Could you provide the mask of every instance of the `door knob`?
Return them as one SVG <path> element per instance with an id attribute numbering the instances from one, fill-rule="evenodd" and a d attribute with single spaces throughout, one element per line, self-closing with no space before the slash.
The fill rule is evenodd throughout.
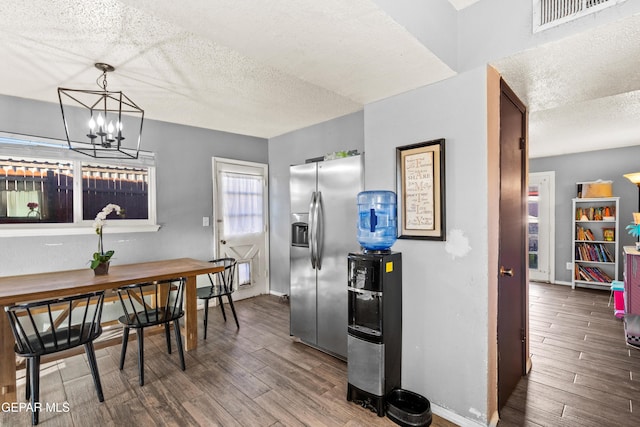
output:
<path id="1" fill-rule="evenodd" d="M 221 240 L 221 242 L 220 240 L 221 244 L 225 245 L 227 243 L 226 240 Z"/>
<path id="2" fill-rule="evenodd" d="M 504 266 L 500 266 L 500 271 L 499 269 L 500 276 L 506 276 L 513 277 L 514 273 L 512 268 L 507 269 L 506 270 Z"/>

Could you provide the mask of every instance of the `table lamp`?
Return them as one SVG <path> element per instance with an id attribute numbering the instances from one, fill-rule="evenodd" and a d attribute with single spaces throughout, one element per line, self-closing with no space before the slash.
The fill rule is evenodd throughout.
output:
<path id="1" fill-rule="evenodd" d="M 640 212 L 640 172 L 635 172 L 637 173 L 632 173 L 624 174 L 623 176 L 629 180 L 629 181 L 638 186 L 639 194 L 639 203 L 638 212 Z"/>

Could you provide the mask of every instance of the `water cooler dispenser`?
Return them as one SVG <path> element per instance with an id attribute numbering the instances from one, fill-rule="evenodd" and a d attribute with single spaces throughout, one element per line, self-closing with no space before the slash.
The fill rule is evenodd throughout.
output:
<path id="1" fill-rule="evenodd" d="M 401 386 L 402 311 L 402 262 L 401 253 L 386 251 L 370 253 L 350 253 L 348 259 L 349 270 L 348 303 L 348 379 L 347 400 L 355 402 L 376 411 L 378 416 L 385 416 L 385 398 L 393 390 Z"/>
<path id="2" fill-rule="evenodd" d="M 348 260 L 348 378 L 347 400 L 356 402 L 377 412 L 378 416 L 385 416 L 385 398 L 392 390 L 400 388 L 401 384 L 402 312 L 402 264 L 401 253 L 389 251 L 396 239 L 396 194 L 389 191 L 367 191 L 358 195 L 359 220 L 358 225 L 358 240 L 363 248 L 363 253 L 349 253 Z"/>

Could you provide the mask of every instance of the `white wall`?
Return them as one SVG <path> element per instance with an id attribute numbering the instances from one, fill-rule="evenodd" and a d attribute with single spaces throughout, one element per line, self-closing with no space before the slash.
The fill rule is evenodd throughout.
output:
<path id="1" fill-rule="evenodd" d="M 482 0 L 460 11 L 458 15 L 459 63 L 459 71 L 467 70 L 548 42 L 562 39 L 588 29 L 603 25 L 640 12 L 640 2 L 633 0 L 629 0 L 612 7 L 585 16 L 565 24 L 537 33 L 532 33 L 532 20 L 533 8 L 531 0 Z"/>
<path id="2" fill-rule="evenodd" d="M 149 120 L 145 120 L 141 148 L 156 153 L 157 201 L 157 215 L 161 230 L 151 233 L 105 234 L 104 243 L 106 248 L 115 250 L 113 264 L 138 262 L 150 260 L 185 257 L 207 260 L 213 256 L 213 227 L 202 227 L 202 216 L 212 216 L 213 209 L 211 157 L 216 156 L 267 163 L 267 141 L 263 139 Z M 61 236 L 0 238 L 0 276 L 70 269 L 88 268 L 88 261 L 98 245 L 96 235 L 80 235 L 76 236 Z M 59 105 L 0 95 L 0 132 L 28 134 L 45 137 L 64 138 L 64 132 Z"/>
<path id="3" fill-rule="evenodd" d="M 375 3 L 397 22 L 401 24 L 410 32 L 425 46 L 452 69 L 457 71 L 458 51 L 458 13 L 448 0 L 432 0 L 426 1 L 404 0 L 374 0 Z"/>
<path id="4" fill-rule="evenodd" d="M 289 294 L 290 274 L 289 250 L 290 246 L 289 189 L 289 166 L 304 163 L 306 159 L 318 157 L 330 152 L 355 149 L 362 153 L 364 146 L 364 136 L 363 131 L 364 115 L 361 111 L 270 139 L 269 144 L 270 223 L 271 227 L 270 240 L 270 266 L 271 292 L 283 294 Z"/>
<path id="5" fill-rule="evenodd" d="M 446 209 L 447 242 L 398 240 L 392 249 L 403 253 L 403 360 L 402 386 L 425 396 L 433 403 L 464 417 L 485 424 L 487 419 L 488 322 L 487 145 L 486 68 L 482 67 L 441 82 L 365 106 L 365 181 L 367 190 L 395 190 L 395 147 L 445 137 Z M 460 256 L 454 254 L 463 254 L 468 245 L 468 253 Z"/>
<path id="6" fill-rule="evenodd" d="M 373 0 L 377 4 L 455 71 L 462 72 L 517 53 L 535 46 L 564 38 L 584 30 L 608 23 L 640 12 L 640 1 L 628 0 L 617 5 L 583 17 L 571 22 L 536 33 L 532 33 L 532 22 L 533 6 L 531 0 L 481 0 L 459 11 L 455 10 L 447 0 L 418 1 L 414 0 Z"/>

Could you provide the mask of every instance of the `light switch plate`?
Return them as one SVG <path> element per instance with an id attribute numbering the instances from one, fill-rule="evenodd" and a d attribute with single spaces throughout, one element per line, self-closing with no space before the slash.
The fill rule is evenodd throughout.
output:
<path id="1" fill-rule="evenodd" d="M 210 217 L 207 216 L 203 217 L 202 222 L 203 227 L 208 227 L 209 225 L 209 218 Z"/>

